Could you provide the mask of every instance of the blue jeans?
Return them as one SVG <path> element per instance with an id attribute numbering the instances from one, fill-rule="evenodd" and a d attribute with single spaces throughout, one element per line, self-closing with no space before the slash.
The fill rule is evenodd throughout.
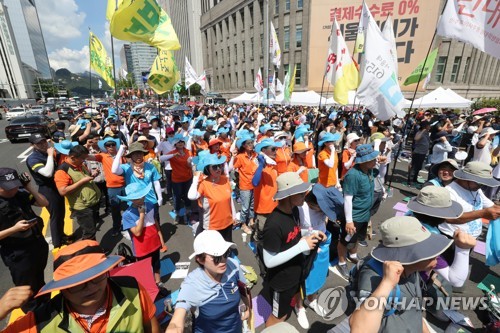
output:
<path id="1" fill-rule="evenodd" d="M 254 219 L 255 215 L 254 210 L 254 190 L 240 190 L 241 208 L 240 218 L 240 222 L 247 224 L 250 219 Z"/>
<path id="2" fill-rule="evenodd" d="M 116 196 L 120 195 L 124 197 L 125 193 L 124 187 L 119 187 L 117 188 L 108 188 L 108 193 L 113 224 L 113 230 L 116 231 L 121 231 L 121 200 Z"/>
<path id="3" fill-rule="evenodd" d="M 189 180 L 189 181 L 177 183 L 176 182 L 172 182 L 172 187 L 174 194 L 174 208 L 176 213 L 178 213 L 182 207 L 182 203 L 184 203 L 184 207 L 187 209 L 191 207 L 191 203 L 187 196 L 190 187 L 192 183 L 192 180 Z"/>

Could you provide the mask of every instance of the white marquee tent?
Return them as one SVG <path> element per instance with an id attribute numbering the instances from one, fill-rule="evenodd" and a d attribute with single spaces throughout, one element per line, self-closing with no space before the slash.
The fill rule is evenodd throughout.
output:
<path id="1" fill-rule="evenodd" d="M 429 108 L 433 107 L 438 108 L 469 108 L 473 102 L 462 97 L 454 92 L 450 89 L 446 90 L 441 87 L 434 90 L 420 98 L 415 100 L 413 104 L 413 108 Z"/>

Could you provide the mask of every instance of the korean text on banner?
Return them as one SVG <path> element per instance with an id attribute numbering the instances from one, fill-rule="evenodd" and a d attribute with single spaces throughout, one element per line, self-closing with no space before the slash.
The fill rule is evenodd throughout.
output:
<path id="1" fill-rule="evenodd" d="M 480 50 L 500 59 L 500 1 L 496 0 L 479 0 L 471 1 L 449 0 L 439 22 L 437 30 L 437 34 L 442 36 L 456 39 L 463 42 L 469 43 Z"/>
<path id="2" fill-rule="evenodd" d="M 334 27 L 330 36 L 330 43 L 326 66 L 325 75 L 328 82 L 334 86 L 334 100 L 343 105 L 348 104 L 348 91 L 356 89 L 359 82 L 358 70 L 350 54 L 339 27 L 336 17 L 334 20 Z"/>
<path id="3" fill-rule="evenodd" d="M 402 109 L 404 105 L 404 99 L 399 86 L 395 72 L 393 60 L 391 54 L 391 45 L 383 36 L 375 21 L 372 18 L 368 24 L 366 35 L 364 54 L 361 69 L 362 79 L 359 87 L 357 91 L 357 95 L 365 106 L 382 121 L 388 120 L 395 116 L 403 117 L 404 113 Z"/>
<path id="4" fill-rule="evenodd" d="M 111 59 L 107 55 L 107 53 L 101 41 L 91 32 L 89 32 L 90 44 L 90 58 L 91 68 L 95 70 L 106 82 L 110 87 L 114 88 L 113 69 Z"/>
<path id="5" fill-rule="evenodd" d="M 148 80 L 149 85 L 156 93 L 161 94 L 170 91 L 179 80 L 180 76 L 174 57 L 173 52 L 169 51 L 160 50 L 151 68 L 151 71 Z"/>
<path id="6" fill-rule="evenodd" d="M 431 74 L 438 52 L 438 47 L 431 52 L 427 58 L 427 60 L 422 60 L 409 76 L 405 79 L 404 86 L 419 82 L 419 78 L 421 80 L 425 78 L 430 74 Z M 425 63 L 425 67 L 422 73 L 422 68 L 424 65 L 424 61 Z"/>
<path id="7" fill-rule="evenodd" d="M 272 62 L 278 68 L 280 67 L 281 63 L 281 50 L 278 42 L 278 38 L 273 24 L 271 21 L 271 26 L 270 47 Z"/>
<path id="8" fill-rule="evenodd" d="M 358 28 L 355 40 L 355 45 L 353 53 L 355 54 L 364 52 L 365 36 L 365 34 L 367 27 L 369 21 L 372 17 L 370 12 L 365 1 L 363 1 L 361 14 L 359 18 L 359 21 Z M 338 11 L 342 12 L 342 8 Z"/>
<path id="9" fill-rule="evenodd" d="M 181 47 L 169 16 L 158 4 L 155 0 L 123 0 L 122 4 L 116 11 L 111 20 L 110 27 L 110 31 L 113 36 L 118 39 L 128 41 L 144 42 L 152 46 L 154 46 L 162 50 L 177 50 Z"/>
<path id="10" fill-rule="evenodd" d="M 185 85 L 186 89 L 197 82 L 198 78 L 198 76 L 189 61 L 187 57 L 185 59 Z"/>

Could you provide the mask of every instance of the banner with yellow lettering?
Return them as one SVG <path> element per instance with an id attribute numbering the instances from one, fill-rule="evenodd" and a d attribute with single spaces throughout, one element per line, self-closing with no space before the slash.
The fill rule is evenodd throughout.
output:
<path id="1" fill-rule="evenodd" d="M 181 47 L 176 33 L 172 25 L 170 18 L 167 14 L 158 4 L 155 0 L 124 0 L 112 17 L 110 24 L 110 31 L 113 37 L 121 40 L 137 42 L 143 42 L 156 47 L 162 50 L 177 50 Z"/>
<path id="2" fill-rule="evenodd" d="M 108 56 L 106 51 L 101 41 L 92 32 L 88 32 L 90 33 L 90 50 L 89 48 L 91 68 L 95 70 L 106 82 L 110 87 L 114 88 L 113 69 L 111 60 Z"/>
<path id="3" fill-rule="evenodd" d="M 174 86 L 180 79 L 180 73 L 176 64 L 174 57 L 173 52 L 169 51 L 160 50 L 151 68 L 148 80 L 149 85 L 156 93 L 161 94 L 171 91 Z"/>

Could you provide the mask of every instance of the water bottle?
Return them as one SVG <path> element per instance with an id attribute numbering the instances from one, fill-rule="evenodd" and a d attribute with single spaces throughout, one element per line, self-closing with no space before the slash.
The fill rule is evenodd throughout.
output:
<path id="1" fill-rule="evenodd" d="M 387 196 L 388 198 L 392 198 L 394 193 L 393 194 L 393 189 L 392 187 L 388 187 L 387 192 Z"/>

